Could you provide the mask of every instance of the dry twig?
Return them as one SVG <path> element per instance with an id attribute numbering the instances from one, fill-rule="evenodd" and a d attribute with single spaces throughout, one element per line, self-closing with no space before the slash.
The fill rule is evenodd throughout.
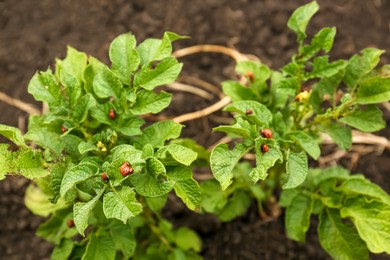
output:
<path id="1" fill-rule="evenodd" d="M 35 107 L 34 105 L 26 103 L 22 101 L 11 97 L 2 92 L 0 92 L 0 100 L 10 105 L 30 114 L 41 114 L 40 110 Z"/>
<path id="2" fill-rule="evenodd" d="M 369 144 L 379 146 L 388 149 L 390 149 L 390 142 L 387 138 L 379 136 L 369 133 L 365 133 L 353 130 L 352 133 L 352 143 L 357 144 Z M 332 139 L 327 135 L 325 134 L 321 134 L 321 137 L 323 141 L 323 143 L 327 144 L 331 144 L 334 143 Z"/>
<path id="3" fill-rule="evenodd" d="M 217 111 L 221 109 L 225 106 L 231 102 L 231 99 L 227 96 L 225 97 L 216 103 L 212 105 L 201 110 L 181 115 L 177 117 L 173 118 L 174 121 L 179 123 L 195 119 L 206 116 Z"/>
<path id="4" fill-rule="evenodd" d="M 212 52 L 221 53 L 231 57 L 232 58 L 237 61 L 247 60 L 248 58 L 243 54 L 234 49 L 223 46 L 217 45 L 198 45 L 178 50 L 173 53 L 173 56 L 177 58 L 200 52 Z M 231 102 L 231 99 L 225 95 L 221 100 L 214 104 L 204 109 L 182 115 L 174 118 L 173 120 L 179 123 L 187 121 L 206 116 L 221 109 L 225 106 Z"/>
<path id="5" fill-rule="evenodd" d="M 194 94 L 199 96 L 203 98 L 208 100 L 212 100 L 213 99 L 213 95 L 206 91 L 193 86 L 181 83 L 175 82 L 167 85 L 168 88 L 180 91 L 182 91 Z"/>
<path id="6" fill-rule="evenodd" d="M 190 83 L 198 86 L 216 95 L 222 99 L 225 96 L 218 87 L 211 84 L 210 83 L 196 77 L 190 76 L 183 76 L 182 79 L 186 82 L 190 82 Z"/>
<path id="7" fill-rule="evenodd" d="M 232 58 L 237 61 L 247 60 L 248 58 L 243 54 L 234 49 L 223 46 L 217 45 L 196 45 L 189 47 L 185 48 L 175 51 L 172 55 L 177 58 L 183 57 L 189 55 L 201 52 L 208 52 L 221 53 L 231 57 Z"/>

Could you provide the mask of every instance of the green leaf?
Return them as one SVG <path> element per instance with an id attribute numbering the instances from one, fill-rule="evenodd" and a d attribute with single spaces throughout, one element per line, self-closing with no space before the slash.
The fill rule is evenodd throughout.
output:
<path id="1" fill-rule="evenodd" d="M 158 39 L 150 38 L 145 40 L 144 40 L 136 49 L 139 56 L 141 65 L 146 65 L 153 61 L 159 48 L 161 44 L 162 40 Z"/>
<path id="2" fill-rule="evenodd" d="M 133 114 L 137 115 L 148 114 L 146 113 L 151 113 L 155 114 L 160 112 L 170 104 L 172 98 L 172 94 L 162 91 L 158 94 L 154 93 L 153 91 L 149 91 L 144 89 L 141 89 L 141 90 L 137 92 L 137 99 L 135 103 L 131 109 L 130 110 Z"/>
<path id="3" fill-rule="evenodd" d="M 61 94 L 61 89 L 54 76 L 51 70 L 49 69 L 44 72 L 37 72 L 30 81 L 28 87 L 28 93 L 34 96 L 35 100 L 43 101 L 49 104 L 49 106 L 58 105 L 60 104 Z"/>
<path id="4" fill-rule="evenodd" d="M 290 77 L 288 78 L 279 79 L 275 84 L 276 88 L 275 95 L 276 95 L 276 99 L 280 98 L 281 94 L 283 98 L 283 102 L 280 103 L 284 105 L 285 101 L 286 98 L 287 100 L 289 96 L 295 96 L 298 91 L 300 88 L 300 83 L 296 77 Z M 277 104 L 281 101 L 276 100 Z"/>
<path id="5" fill-rule="evenodd" d="M 70 229 L 67 225 L 68 220 L 72 219 L 72 211 L 68 208 L 66 209 L 54 211 L 50 218 L 39 226 L 36 231 L 37 235 L 52 243 L 56 244 L 60 244 L 63 238 L 70 238 L 77 235 L 77 231 L 74 227 Z"/>
<path id="6" fill-rule="evenodd" d="M 197 153 L 186 147 L 180 145 L 174 144 L 169 144 L 168 146 L 164 147 L 157 151 L 156 156 L 163 159 L 167 157 L 166 153 L 169 153 L 175 161 L 176 161 L 187 166 L 191 165 L 191 163 L 195 161 L 197 157 Z"/>
<path id="7" fill-rule="evenodd" d="M 251 196 L 253 196 L 257 202 L 258 209 L 262 209 L 263 206 L 267 198 L 266 191 L 259 185 L 252 185 L 249 187 L 251 194 Z"/>
<path id="8" fill-rule="evenodd" d="M 244 214 L 248 209 L 251 203 L 251 197 L 248 193 L 241 189 L 236 191 L 228 201 L 224 208 L 217 214 L 219 219 L 224 222 L 228 222 Z"/>
<path id="9" fill-rule="evenodd" d="M 339 181 L 335 178 L 333 179 L 329 179 L 321 183 L 320 188 L 321 193 L 324 197 L 321 198 L 321 205 L 322 203 L 324 207 L 338 209 L 342 208 L 344 200 L 345 200 L 345 195 L 344 193 L 337 190 L 336 191 L 337 181 Z"/>
<path id="10" fill-rule="evenodd" d="M 61 61 L 62 60 L 56 60 L 57 70 L 64 71 L 73 76 L 80 83 L 82 82 L 83 76 L 84 71 L 87 65 L 87 55 L 83 52 L 78 51 L 75 49 L 69 46 L 67 46 L 67 54 L 65 59 Z"/>
<path id="11" fill-rule="evenodd" d="M 306 181 L 305 179 L 305 184 L 307 183 L 309 187 L 313 190 L 317 189 L 320 184 L 325 181 L 334 178 L 340 180 L 345 180 L 349 178 L 350 178 L 350 173 L 347 169 L 340 167 L 328 167 L 330 168 L 320 169 L 309 169 L 309 171 Z"/>
<path id="12" fill-rule="evenodd" d="M 85 121 L 87 117 L 88 113 L 88 111 L 96 105 L 96 101 L 91 93 L 88 93 L 84 95 L 76 105 L 73 111 L 72 117 L 76 122 L 81 123 Z"/>
<path id="13" fill-rule="evenodd" d="M 237 62 L 237 64 L 235 68 L 236 71 L 242 74 L 244 74 L 248 72 L 252 72 L 254 75 L 254 82 L 258 81 L 265 82 L 271 75 L 271 70 L 265 65 L 257 61 L 245 60 L 246 61 L 241 61 Z"/>
<path id="14" fill-rule="evenodd" d="M 137 51 L 141 59 L 141 65 L 145 65 L 153 61 L 160 60 L 170 56 L 172 51 L 172 42 L 177 41 L 175 40 L 187 38 L 186 36 L 181 36 L 177 34 L 170 32 L 165 32 L 162 40 L 158 39 L 152 39 L 154 38 L 147 39 L 143 42 L 137 47 Z"/>
<path id="15" fill-rule="evenodd" d="M 319 7 L 316 1 L 312 2 L 304 5 L 296 9 L 291 16 L 288 21 L 288 27 L 296 33 L 298 37 L 298 42 L 302 42 L 306 37 L 306 28 L 312 16 L 318 11 Z"/>
<path id="16" fill-rule="evenodd" d="M 60 244 L 55 246 L 53 250 L 51 255 L 51 259 L 56 260 L 64 260 L 69 259 L 69 257 L 74 247 L 73 241 L 70 239 L 62 239 Z"/>
<path id="17" fill-rule="evenodd" d="M 355 128 L 364 132 L 371 132 L 378 131 L 385 128 L 386 124 L 382 117 L 382 113 L 380 109 L 372 105 L 373 106 L 368 106 L 363 110 L 357 110 L 339 119 L 339 121 Z"/>
<path id="18" fill-rule="evenodd" d="M 307 156 L 305 152 L 296 153 L 292 152 L 290 152 L 287 159 L 286 167 L 286 171 L 287 175 L 282 187 L 284 189 L 289 189 L 294 188 L 298 186 L 303 183 L 306 178 L 308 170 L 308 163 Z"/>
<path id="19" fill-rule="evenodd" d="M 109 56 L 112 63 L 112 70 L 121 81 L 126 85 L 130 85 L 131 78 L 132 72 L 136 70 L 140 62 L 140 59 L 136 50 L 135 49 L 136 44 L 136 40 L 134 36 L 130 33 L 125 33 L 127 34 L 122 34 L 115 38 L 112 42 L 109 49 Z"/>
<path id="20" fill-rule="evenodd" d="M 248 148 L 240 144 L 237 144 L 234 149 L 230 150 L 229 149 L 227 144 L 219 144 L 213 148 L 210 158 L 210 163 L 211 169 L 215 178 L 219 181 L 223 191 L 232 183 L 233 173 L 233 169 L 237 163 L 245 153 L 247 153 L 250 148 Z"/>
<path id="21" fill-rule="evenodd" d="M 122 166 L 124 162 L 128 162 L 130 164 L 134 171 L 133 175 L 137 175 L 143 171 L 145 164 L 145 160 L 142 156 L 142 151 L 137 150 L 133 147 L 129 145 L 121 145 L 116 147 L 112 150 L 113 154 L 112 157 L 112 161 L 105 170 L 112 186 L 119 186 L 126 178 L 121 175 L 120 170 L 121 164 Z"/>
<path id="22" fill-rule="evenodd" d="M 40 188 L 33 184 L 30 184 L 26 190 L 24 202 L 26 206 L 29 210 L 35 214 L 43 217 L 47 217 L 48 216 L 52 213 L 60 209 L 67 207 L 67 206 L 63 200 L 59 201 L 55 204 L 52 204 L 49 200 L 50 195 L 47 194 L 43 192 Z"/>
<path id="23" fill-rule="evenodd" d="M 174 186 L 174 190 L 175 190 L 177 196 L 181 198 L 184 203 L 189 209 L 194 210 L 199 206 L 201 197 L 200 189 L 199 185 L 193 178 L 187 180 L 181 181 L 177 181 Z"/>
<path id="24" fill-rule="evenodd" d="M 153 60 L 161 60 L 165 58 L 170 56 L 172 52 L 172 42 L 173 42 L 180 39 L 185 39 L 189 37 L 185 36 L 181 36 L 175 33 L 171 32 L 165 32 L 162 39 L 161 43 L 153 58 Z"/>
<path id="25" fill-rule="evenodd" d="M 123 86 L 121 81 L 111 70 L 106 67 L 104 67 L 95 77 L 93 81 L 93 89 L 95 94 L 100 98 L 107 98 L 114 97 L 119 100 Z"/>
<path id="26" fill-rule="evenodd" d="M 120 159 L 124 161 L 128 160 L 130 163 L 134 163 L 134 160 L 137 161 L 140 159 L 142 159 L 143 163 L 144 161 L 142 157 L 142 152 L 138 150 L 133 146 L 128 144 L 122 144 L 114 147 L 111 151 L 112 155 L 112 161 Z"/>
<path id="27" fill-rule="evenodd" d="M 211 179 L 203 182 L 201 182 L 201 193 L 202 199 L 201 197 L 200 205 L 203 210 L 208 213 L 212 213 L 216 214 L 222 210 L 223 208 L 227 203 L 227 198 L 226 191 L 222 191 L 220 185 L 215 179 Z"/>
<path id="28" fill-rule="evenodd" d="M 200 145 L 190 138 L 179 138 L 181 139 L 176 139 L 171 141 L 170 143 L 173 144 L 178 144 L 186 147 L 190 149 L 198 154 L 197 158 L 195 162 L 194 161 L 192 165 L 203 166 L 209 165 L 210 151 L 209 151 L 204 147 Z"/>
<path id="29" fill-rule="evenodd" d="M 156 179 L 158 179 L 159 175 L 161 174 L 165 176 L 166 172 L 165 166 L 164 165 L 161 161 L 154 157 L 150 158 L 149 158 L 145 161 L 147 162 L 146 165 L 147 172 Z"/>
<path id="30" fill-rule="evenodd" d="M 318 228 L 318 233 L 320 242 L 322 247 L 326 250 L 329 255 L 335 259 L 368 259 L 368 253 L 369 253 L 365 244 L 361 239 L 355 228 L 349 223 L 343 223 L 337 210 L 326 209 L 321 212 L 319 217 L 320 221 Z"/>
<path id="31" fill-rule="evenodd" d="M 251 127 L 250 123 L 249 123 L 240 116 L 235 116 L 236 122 L 232 125 L 228 126 L 224 125 L 213 128 L 213 131 L 218 131 L 232 134 L 236 135 L 240 137 L 251 137 L 251 130 L 250 132 Z"/>
<path id="32" fill-rule="evenodd" d="M 370 71 L 374 69 L 379 62 L 380 57 L 385 51 L 374 48 L 367 48 L 361 51 L 361 55 L 356 54 L 350 59 L 346 68 L 346 73 L 344 79 L 344 81 L 349 88 L 351 88 L 358 84 L 359 80 L 369 73 Z"/>
<path id="33" fill-rule="evenodd" d="M 347 194 L 352 196 L 358 194 L 364 195 L 375 199 L 380 200 L 390 206 L 390 197 L 382 188 L 368 180 L 369 179 L 355 178 L 352 178 L 348 179 L 342 184 L 340 188 Z"/>
<path id="34" fill-rule="evenodd" d="M 291 96 L 295 96 L 297 90 L 299 86 L 295 86 L 292 90 L 284 91 L 284 89 L 283 89 L 278 88 L 284 83 L 282 82 L 286 80 L 282 73 L 277 71 L 273 71 L 271 75 L 271 84 L 270 88 L 272 105 L 273 105 L 274 109 L 284 109 L 286 104 L 287 100 L 289 100 Z M 281 113 L 282 112 L 278 111 L 272 115 L 274 115 L 273 121 L 274 120 L 275 121 L 279 115 L 279 117 L 281 117 Z M 285 126 L 285 122 L 281 122 L 284 124 Z M 297 82 L 295 79 L 293 80 Z"/>
<path id="35" fill-rule="evenodd" d="M 139 86 L 147 90 L 151 90 L 158 86 L 171 83 L 175 81 L 179 74 L 182 68 L 183 64 L 178 62 L 177 60 L 171 57 L 167 57 L 160 62 L 154 69 L 150 65 L 144 66 L 137 74 L 136 72 L 134 82 L 135 87 Z"/>
<path id="36" fill-rule="evenodd" d="M 192 172 L 190 167 L 188 167 L 181 165 L 177 165 L 173 166 L 166 166 L 167 173 L 168 179 L 175 181 L 184 181 L 188 180 L 192 178 Z"/>
<path id="37" fill-rule="evenodd" d="M 279 205 L 282 207 L 286 208 L 291 205 L 292 200 L 300 193 L 300 191 L 297 187 L 296 189 L 286 189 L 281 191 L 281 193 L 279 201 Z"/>
<path id="38" fill-rule="evenodd" d="M 131 187 L 123 186 L 121 190 L 106 193 L 103 198 L 103 212 L 107 218 L 114 218 L 120 220 L 126 225 L 127 220 L 137 215 L 142 212 L 143 207 L 136 199 L 134 190 Z"/>
<path id="39" fill-rule="evenodd" d="M 94 145 L 90 142 L 83 142 L 85 141 L 81 142 L 80 143 L 78 146 L 78 150 L 80 153 L 81 154 L 87 153 L 89 151 L 100 151 L 100 149 L 98 147 Z"/>
<path id="40" fill-rule="evenodd" d="M 330 63 L 328 61 L 329 56 L 325 55 L 324 56 L 316 57 L 313 62 L 313 67 L 312 71 L 308 74 L 309 78 L 313 78 L 317 77 L 324 78 L 322 77 L 328 78 L 333 76 L 338 73 L 342 70 L 347 66 L 347 62 L 343 60 L 340 60 Z"/>
<path id="41" fill-rule="evenodd" d="M 25 141 L 20 129 L 19 129 L 15 127 L 9 126 L 2 124 L 0 124 L 0 134 L 14 143 L 18 146 L 23 147 L 27 147 L 27 144 L 26 146 Z"/>
<path id="42" fill-rule="evenodd" d="M 94 207 L 104 192 L 105 189 L 100 189 L 96 191 L 96 196 L 86 203 L 82 202 L 78 202 L 73 205 L 73 210 L 74 222 L 77 230 L 83 237 L 84 235 L 85 237 L 84 232 L 88 225 L 88 220 L 91 214 Z"/>
<path id="43" fill-rule="evenodd" d="M 314 159 L 317 160 L 321 153 L 319 146 L 315 140 L 309 135 L 302 131 L 293 131 L 288 134 L 288 137 L 296 143 L 304 150 Z"/>
<path id="44" fill-rule="evenodd" d="M 272 120 L 272 114 L 266 106 L 258 102 L 254 101 L 238 101 L 228 105 L 224 108 L 224 111 L 234 112 L 238 113 L 243 116 L 249 121 L 254 123 L 260 126 L 268 126 L 268 125 Z M 253 113 L 249 115 L 246 114 L 247 109 L 252 109 Z"/>
<path id="45" fill-rule="evenodd" d="M 260 140 L 256 140 L 255 148 L 256 150 L 256 168 L 253 169 L 249 174 L 249 175 L 254 183 L 258 182 L 260 179 L 263 180 L 267 177 L 268 173 L 267 173 L 270 168 L 274 166 L 277 161 L 283 162 L 283 155 L 279 148 L 270 147 L 268 151 L 269 152 L 263 153 L 261 149 L 262 143 Z"/>
<path id="46" fill-rule="evenodd" d="M 160 197 L 152 198 L 145 198 L 145 202 L 147 203 L 147 207 L 153 211 L 155 213 L 159 214 L 159 213 L 163 208 L 166 205 L 168 197 L 168 194 L 167 194 Z"/>
<path id="47" fill-rule="evenodd" d="M 82 260 L 94 260 L 98 259 L 113 260 L 115 259 L 116 251 L 114 242 L 111 236 L 108 232 L 102 232 L 96 233 L 94 232 L 90 234 L 88 243 L 86 249 L 85 253 L 82 258 Z"/>
<path id="48" fill-rule="evenodd" d="M 44 148 L 47 148 L 58 154 L 64 149 L 65 144 L 61 141 L 61 137 L 59 133 L 55 133 L 46 128 L 30 128 L 28 132 L 26 133 L 24 137 L 26 140 L 30 140 Z"/>
<path id="49" fill-rule="evenodd" d="M 64 144 L 64 153 L 70 156 L 72 159 L 77 160 L 80 158 L 81 158 L 81 154 L 79 153 L 78 146 L 82 141 L 83 140 L 81 137 L 71 134 L 66 134 L 66 135 L 61 137 L 61 140 Z"/>
<path id="50" fill-rule="evenodd" d="M 66 171 L 66 167 L 64 164 L 58 163 L 53 166 L 53 167 L 50 172 L 49 179 L 50 179 L 49 184 L 49 188 L 52 192 L 52 196 L 49 200 L 51 203 L 56 204 L 60 196 L 60 191 L 62 179 Z"/>
<path id="51" fill-rule="evenodd" d="M 125 116 L 120 118 L 111 125 L 113 129 L 114 130 L 124 135 L 130 136 L 139 135 L 142 133 L 140 129 L 140 128 L 144 123 L 144 121 L 140 118 L 135 116 L 131 116 L 129 117 Z"/>
<path id="52" fill-rule="evenodd" d="M 390 206 L 380 201 L 372 200 L 368 200 L 362 196 L 355 196 L 345 201 L 345 205 L 341 210 L 341 218 L 350 217 L 357 229 L 360 236 L 366 243 L 369 250 L 374 253 L 384 253 L 390 254 Z"/>
<path id="53" fill-rule="evenodd" d="M 182 129 L 183 125 L 170 120 L 165 121 L 160 121 L 153 124 L 149 126 L 144 129 L 143 134 L 136 142 L 141 147 L 148 143 L 156 147 L 163 146 L 165 142 L 170 139 L 174 139 L 179 137 Z"/>
<path id="54" fill-rule="evenodd" d="M 151 144 L 147 144 L 143 146 L 142 149 L 143 156 L 145 159 L 150 158 L 154 156 L 154 149 L 152 145 Z"/>
<path id="55" fill-rule="evenodd" d="M 222 83 L 222 89 L 225 95 L 229 96 L 230 97 L 232 101 L 251 100 L 256 100 L 257 98 L 252 89 L 248 87 L 243 86 L 243 85 L 236 81 L 225 81 L 223 82 Z"/>
<path id="56" fill-rule="evenodd" d="M 96 75 L 100 73 L 101 71 L 105 69 L 106 65 L 101 62 L 97 59 L 89 55 L 88 60 L 88 64 L 84 71 L 83 77 L 84 87 L 85 92 L 90 93 L 94 92 L 93 91 L 93 81 Z"/>
<path id="57" fill-rule="evenodd" d="M 116 221 L 112 221 L 109 226 L 110 233 L 115 245 L 117 251 L 121 251 L 123 254 L 124 259 L 130 259 L 133 255 L 135 251 L 137 243 L 135 237 L 134 233 L 133 228 L 128 225 L 124 225 L 121 223 Z"/>
<path id="58" fill-rule="evenodd" d="M 288 237 L 294 240 L 301 242 L 305 242 L 305 235 L 308 230 L 310 226 L 310 217 L 312 212 L 313 206 L 313 200 L 311 196 L 301 193 L 299 193 L 291 202 L 286 211 L 285 222 L 286 229 Z"/>
<path id="59" fill-rule="evenodd" d="M 76 184 L 77 184 L 89 178 L 93 175 L 98 173 L 99 169 L 96 165 L 91 163 L 85 162 L 86 163 L 81 163 L 71 168 L 65 173 L 61 183 L 60 193 L 61 197 L 64 197 L 68 191 L 74 188 Z"/>
<path id="60" fill-rule="evenodd" d="M 314 84 L 313 89 L 310 95 L 310 103 L 318 114 L 322 109 L 321 105 L 322 103 L 325 95 L 328 94 L 333 97 L 337 88 L 340 84 L 344 76 L 345 72 L 345 70 L 341 70 L 336 74 L 329 78 L 321 78 L 319 82 Z"/>
<path id="61" fill-rule="evenodd" d="M 136 192 L 142 196 L 149 197 L 153 197 L 153 198 L 162 196 L 166 194 L 171 191 L 174 186 L 175 182 L 174 181 L 166 180 L 156 180 L 154 177 L 147 173 L 138 173 L 130 176 L 130 180 L 136 191 Z"/>
<path id="62" fill-rule="evenodd" d="M 167 260 L 186 260 L 187 258 L 186 253 L 180 248 L 174 248 L 169 254 L 167 258 Z M 152 258 L 157 258 L 157 256 L 152 256 Z M 157 255 L 159 255 L 158 252 Z"/>
<path id="63" fill-rule="evenodd" d="M 27 178 L 32 180 L 40 178 L 46 176 L 49 172 L 44 166 L 45 163 L 42 157 L 43 156 L 40 150 L 33 150 L 30 148 L 25 149 L 23 148 L 13 152 L 9 151 L 8 148 L 9 146 L 5 144 L 0 144 L 0 180 L 5 178 L 5 174 L 10 173 L 15 173 L 20 174 Z"/>
<path id="64" fill-rule="evenodd" d="M 326 53 L 330 51 L 333 45 L 334 38 L 336 34 L 336 28 L 334 27 L 330 27 L 332 28 L 327 27 L 320 30 L 313 38 L 310 44 L 308 45 L 303 46 L 299 51 L 300 53 L 300 57 L 305 61 L 309 59 L 313 56 L 318 52 L 322 50 Z"/>
<path id="65" fill-rule="evenodd" d="M 64 87 L 64 92 L 65 90 L 66 95 L 69 99 L 72 108 L 73 107 L 79 103 L 77 102 L 79 97 L 80 97 L 82 90 L 81 85 L 81 81 L 78 80 L 75 75 L 71 74 L 68 70 L 62 70 L 61 68 L 60 73 L 60 81 Z"/>
<path id="66" fill-rule="evenodd" d="M 8 150 L 9 146 L 8 144 L 0 144 L 0 180 L 4 179 L 6 174 L 15 171 L 15 166 L 13 160 L 14 153 Z"/>
<path id="67" fill-rule="evenodd" d="M 201 239 L 198 234 L 194 231 L 186 227 L 182 227 L 175 231 L 175 241 L 174 241 L 177 246 L 186 251 L 191 250 L 195 251 L 196 252 L 200 252 L 202 248 L 202 243 Z"/>
<path id="68" fill-rule="evenodd" d="M 329 135 L 332 139 L 340 148 L 344 150 L 348 150 L 351 147 L 352 143 L 352 132 L 350 128 L 346 126 L 342 125 L 338 123 L 328 123 L 328 124 L 320 126 L 321 131 L 322 131 Z"/>
<path id="69" fill-rule="evenodd" d="M 142 126 L 144 122 L 141 118 L 128 114 L 124 113 L 119 115 L 113 121 L 109 116 L 110 110 L 112 107 L 110 104 L 106 103 L 103 105 L 98 105 L 95 109 L 91 110 L 91 116 L 101 123 L 109 125 L 116 131 L 128 136 L 137 135 L 141 134 L 140 126 Z"/>
<path id="70" fill-rule="evenodd" d="M 356 99 L 357 103 L 362 104 L 373 104 L 390 101 L 390 77 L 374 76 L 370 77 L 364 79 L 359 82 L 359 86 L 356 95 Z"/>
<path id="71" fill-rule="evenodd" d="M 22 149 L 24 150 L 20 150 L 18 154 L 13 158 L 13 162 L 16 168 L 20 174 L 29 179 L 35 179 L 40 178 L 46 176 L 49 172 L 44 168 L 43 164 L 44 162 L 42 158 L 42 153 L 39 151 L 32 150 L 28 150 Z"/>

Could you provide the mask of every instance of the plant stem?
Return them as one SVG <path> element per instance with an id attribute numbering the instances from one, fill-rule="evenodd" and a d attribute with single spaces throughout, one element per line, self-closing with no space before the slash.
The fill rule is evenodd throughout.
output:
<path id="1" fill-rule="evenodd" d="M 145 222 L 150 229 L 162 243 L 163 244 L 170 250 L 173 251 L 173 249 L 170 243 L 161 233 L 160 228 L 159 228 L 155 225 L 155 221 L 152 214 L 153 214 L 148 208 L 144 207 L 144 216 Z M 160 218 L 158 215 L 157 218 Z"/>
<path id="2" fill-rule="evenodd" d="M 354 98 L 352 98 L 334 109 L 331 113 L 327 113 L 321 114 L 316 116 L 314 120 L 308 123 L 304 128 L 307 129 L 312 127 L 313 126 L 318 125 L 324 122 L 332 120 L 336 120 L 343 116 L 343 115 L 346 111 L 347 110 L 355 104 L 356 99 Z"/>

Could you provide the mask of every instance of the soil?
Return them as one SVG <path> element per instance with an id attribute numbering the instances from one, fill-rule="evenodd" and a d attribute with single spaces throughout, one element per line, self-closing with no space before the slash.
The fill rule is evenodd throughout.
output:
<path id="1" fill-rule="evenodd" d="M 72 0 L 58 1 L 0 0 L 0 90 L 15 98 L 40 106 L 27 92 L 28 81 L 37 70 L 45 70 L 49 65 L 53 65 L 55 57 L 64 57 L 68 44 L 108 63 L 107 50 L 112 39 L 119 34 L 130 31 L 135 34 L 139 42 L 150 37 L 161 38 L 164 31 L 172 31 L 192 38 L 175 43 L 175 49 L 198 44 L 218 44 L 233 47 L 241 52 L 255 55 L 270 67 L 277 69 L 289 60 L 296 48 L 295 36 L 286 27 L 287 18 L 297 6 L 310 1 L 258 0 L 206 0 L 200 1 L 169 0 L 161 1 L 90 0 L 82 1 Z M 174 202 L 169 204 L 166 215 L 175 221 L 175 225 L 188 225 L 196 229 L 204 240 L 202 255 L 207 259 L 330 259 L 319 244 L 316 232 L 316 220 L 312 222 L 305 244 L 296 243 L 286 238 L 282 217 L 269 222 L 260 220 L 253 205 L 246 215 L 230 223 L 222 224 L 211 216 L 201 216 L 188 212 Z M 348 0 L 332 1 L 318 0 L 321 8 L 308 27 L 310 36 L 324 26 L 337 26 L 337 34 L 332 54 L 334 58 L 346 58 L 366 47 L 376 47 L 387 50 L 381 62 L 390 64 L 390 1 L 380 0 Z M 2 221 L 0 228 L 0 259 L 46 259 L 50 257 L 51 245 L 34 235 L 34 231 L 44 219 L 33 215 L 24 207 L 23 196 L 28 181 L 15 177 L 7 177 L 0 185 L 0 217 Z M 182 77 L 197 77 L 218 86 L 221 81 L 235 77 L 232 60 L 220 54 L 203 53 L 183 58 L 184 66 Z M 356 172 L 362 172 L 390 193 L 390 177 L 387 172 L 390 168 L 389 151 L 381 153 L 369 153 L 359 158 L 355 164 L 348 158 L 342 159 L 340 163 Z M 220 136 L 214 133 L 209 136 L 210 129 L 221 117 L 211 116 L 186 123 L 184 134 L 205 145 L 213 144 Z M 216 101 L 217 97 L 209 101 L 175 91 L 174 106 L 166 113 L 177 115 L 203 108 Z M 25 128 L 27 117 L 26 113 L 0 101 L 0 123 Z M 377 134 L 390 138 L 390 129 L 388 128 Z M 390 259 L 383 255 L 372 255 L 371 259 Z M 390 118 L 389 112 L 385 111 L 385 118 L 389 124 Z"/>

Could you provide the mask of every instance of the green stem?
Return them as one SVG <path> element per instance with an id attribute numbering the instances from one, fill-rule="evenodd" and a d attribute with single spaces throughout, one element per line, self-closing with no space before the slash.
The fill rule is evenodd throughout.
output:
<path id="1" fill-rule="evenodd" d="M 144 207 L 144 214 L 145 222 L 152 232 L 154 234 L 155 234 L 158 239 L 171 251 L 173 251 L 173 249 L 170 243 L 163 235 L 158 227 L 154 224 L 155 222 L 154 217 L 153 219 L 152 213 L 149 209 Z M 160 217 L 158 216 L 157 216 L 158 218 Z"/>
<path id="2" fill-rule="evenodd" d="M 352 98 L 334 109 L 332 112 L 333 113 L 327 113 L 321 114 L 316 116 L 314 120 L 308 123 L 305 127 L 307 129 L 320 124 L 324 122 L 332 120 L 336 120 L 340 118 L 351 106 L 355 105 L 356 98 Z"/>
<path id="3" fill-rule="evenodd" d="M 309 106 L 308 104 L 308 100 L 306 100 L 303 105 L 303 109 L 302 112 L 297 111 L 299 112 L 299 113 L 296 120 L 296 125 L 298 129 L 301 129 L 302 128 L 300 124 L 305 117 L 310 113 L 311 115 L 312 111 L 308 111 Z"/>
<path id="4" fill-rule="evenodd" d="M 85 139 L 88 140 L 90 139 L 92 135 L 83 127 L 81 125 L 79 129 L 80 129 L 80 130 L 83 134 Z"/>
<path id="5" fill-rule="evenodd" d="M 149 226 L 151 230 L 164 245 L 166 245 L 169 250 L 173 251 L 173 249 L 169 241 L 161 234 L 160 229 L 156 226 L 152 224 L 148 224 L 148 226 Z"/>

